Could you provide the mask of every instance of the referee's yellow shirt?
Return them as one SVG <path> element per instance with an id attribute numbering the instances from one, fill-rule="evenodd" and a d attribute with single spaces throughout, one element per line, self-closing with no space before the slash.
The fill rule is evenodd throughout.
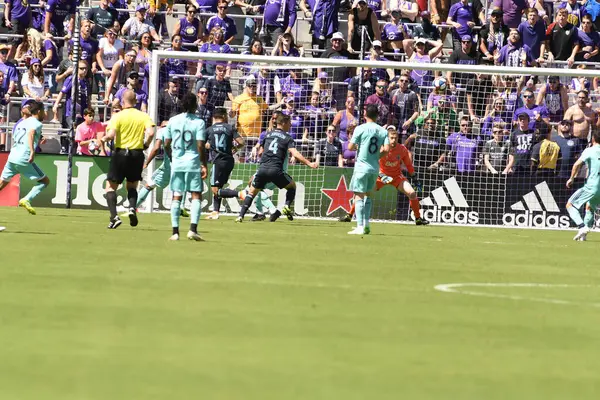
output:
<path id="1" fill-rule="evenodd" d="M 155 126 L 155 124 L 147 113 L 141 111 L 134 108 L 126 108 L 112 117 L 107 128 L 116 130 L 115 144 L 115 148 L 128 149 L 132 150 L 144 148 L 145 130 Z"/>

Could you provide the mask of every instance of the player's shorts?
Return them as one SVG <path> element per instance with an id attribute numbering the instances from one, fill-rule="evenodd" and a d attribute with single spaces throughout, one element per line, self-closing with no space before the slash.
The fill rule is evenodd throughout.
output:
<path id="1" fill-rule="evenodd" d="M 171 176 L 171 180 L 170 187 L 172 192 L 181 194 L 185 192 L 195 192 L 202 193 L 203 189 L 203 182 L 201 176 L 200 171 L 196 172 L 173 172 Z"/>
<path id="2" fill-rule="evenodd" d="M 577 209 L 581 209 L 585 204 L 590 203 L 591 206 L 595 208 L 600 204 L 600 196 L 593 192 L 588 191 L 584 187 L 578 190 L 569 198 L 568 203 L 573 204 L 571 205 Z"/>
<path id="3" fill-rule="evenodd" d="M 234 167 L 235 162 L 233 158 L 227 159 L 216 159 L 211 170 L 211 176 L 210 181 L 211 187 L 217 187 L 221 188 L 228 182 L 229 178 Z"/>
<path id="4" fill-rule="evenodd" d="M 11 180 L 15 175 L 20 174 L 21 176 L 33 181 L 39 181 L 46 176 L 43 172 L 35 163 L 31 163 L 26 165 L 19 165 L 9 162 L 8 161 L 5 165 L 1 175 L 1 180 L 7 182 Z"/>
<path id="5" fill-rule="evenodd" d="M 281 189 L 286 187 L 293 182 L 293 178 L 285 172 L 281 170 L 260 169 L 260 167 L 254 176 L 252 183 L 252 187 L 259 189 L 265 189 L 269 183 L 272 183 Z"/>
<path id="6" fill-rule="evenodd" d="M 381 189 L 382 187 L 386 185 L 390 185 L 396 188 L 399 188 L 406 180 L 407 182 L 407 178 L 402 175 L 393 178 L 391 182 L 387 183 L 385 183 L 382 181 L 380 176 L 377 177 L 376 185 L 376 189 L 377 191 Z"/>
<path id="7" fill-rule="evenodd" d="M 350 191 L 357 193 L 367 193 L 372 191 L 375 186 L 378 177 L 378 173 L 372 173 L 360 172 L 354 171 L 349 187 Z"/>
<path id="8" fill-rule="evenodd" d="M 155 170 L 148 184 L 150 186 L 158 187 L 162 189 L 166 188 L 169 185 L 171 177 L 171 172 L 170 168 L 164 167 L 164 163 L 162 166 Z"/>
<path id="9" fill-rule="evenodd" d="M 143 150 L 139 149 L 134 150 L 116 149 L 111 158 L 107 180 L 113 182 L 120 184 L 126 179 L 129 182 L 136 182 L 142 180 L 142 172 L 145 159 Z"/>

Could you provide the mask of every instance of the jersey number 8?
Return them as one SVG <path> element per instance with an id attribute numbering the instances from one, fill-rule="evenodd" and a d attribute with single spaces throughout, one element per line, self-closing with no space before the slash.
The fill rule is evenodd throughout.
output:
<path id="1" fill-rule="evenodd" d="M 368 145 L 368 150 L 370 154 L 375 154 L 378 150 L 379 148 L 378 144 L 378 140 L 376 137 L 372 137 L 370 140 L 369 147 Z"/>

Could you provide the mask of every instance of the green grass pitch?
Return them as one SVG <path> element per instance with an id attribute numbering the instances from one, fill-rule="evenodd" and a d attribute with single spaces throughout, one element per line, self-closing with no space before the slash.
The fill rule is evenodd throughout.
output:
<path id="1" fill-rule="evenodd" d="M 598 399 L 600 395 L 600 282 L 597 235 L 591 232 L 588 243 L 572 242 L 573 232 L 373 224 L 373 234 L 362 238 L 345 234 L 353 225 L 327 221 L 304 220 L 234 224 L 231 218 L 201 222 L 199 228 L 207 242 L 169 242 L 170 220 L 167 214 L 141 215 L 137 229 L 125 224 L 115 231 L 107 231 L 107 212 L 38 209 L 38 216 L 29 216 L 22 209 L 0 208 L 0 224 L 9 228 L 0 235 L 0 399 L 103 399 L 214 399 L 273 400 L 290 399 Z M 529 287 L 464 287 L 461 291 L 476 291 L 489 297 L 436 291 L 433 287 L 442 283 L 543 283 L 563 286 Z M 190 221 L 182 218 L 182 229 Z"/>

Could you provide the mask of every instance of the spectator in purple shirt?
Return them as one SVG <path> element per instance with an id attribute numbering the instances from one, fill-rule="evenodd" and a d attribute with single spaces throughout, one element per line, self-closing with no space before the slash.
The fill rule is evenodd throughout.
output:
<path id="1" fill-rule="evenodd" d="M 96 54 L 98 53 L 99 49 L 99 42 L 91 35 L 92 29 L 92 25 L 89 20 L 84 20 L 81 24 L 80 46 L 82 50 L 81 55 L 81 60 L 85 61 L 91 68 L 91 73 L 94 74 L 97 72 Z M 68 45 L 73 46 L 73 40 L 70 40 Z"/>
<path id="2" fill-rule="evenodd" d="M 311 90 L 309 85 L 307 79 L 302 76 L 302 70 L 290 69 L 287 77 L 280 79 L 276 79 L 276 94 L 279 104 L 285 98 L 294 98 L 298 107 L 303 108 L 309 103 Z"/>
<path id="3" fill-rule="evenodd" d="M 199 7 L 201 12 L 206 13 L 217 13 L 217 8 L 218 0 L 196 0 L 195 3 L 197 3 Z"/>
<path id="4" fill-rule="evenodd" d="M 482 141 L 472 132 L 472 124 L 468 117 L 462 117 L 460 123 L 460 133 L 449 136 L 446 141 L 448 148 L 448 152 L 454 159 L 457 171 L 463 173 L 475 172 L 478 158 L 481 149 Z"/>
<path id="5" fill-rule="evenodd" d="M 119 103 L 123 107 L 122 99 L 124 94 L 126 90 L 133 90 L 136 96 L 136 103 L 135 108 L 144 112 L 148 111 L 147 110 L 148 96 L 142 89 L 139 81 L 140 76 L 138 72 L 134 71 L 129 74 L 126 87 L 121 87 L 117 92 L 114 97 L 113 103 Z"/>
<path id="6" fill-rule="evenodd" d="M 292 29 L 296 21 L 296 0 L 268 0 L 264 6 L 261 6 L 261 11 L 263 11 L 263 25 L 264 33 L 260 36 L 265 46 L 272 47 L 276 42 L 278 37 L 287 32 L 291 32 Z"/>
<path id="7" fill-rule="evenodd" d="M 493 64 L 493 54 L 507 44 L 509 33 L 509 29 L 502 21 L 503 12 L 498 9 L 494 9 L 491 14 L 491 21 L 481 29 L 479 36 L 479 48 L 482 58 L 482 62 L 486 64 Z"/>
<path id="8" fill-rule="evenodd" d="M 6 94 L 10 95 L 14 94 L 17 90 L 18 80 L 18 73 L 16 67 L 12 63 L 7 61 L 9 51 L 9 47 L 5 44 L 0 44 L 0 70 L 4 75 L 4 79 L 1 86 Z"/>
<path id="9" fill-rule="evenodd" d="M 527 16 L 527 20 L 521 23 L 518 27 L 518 31 L 522 40 L 523 44 L 527 45 L 531 49 L 532 57 L 538 62 L 542 62 L 540 51 L 542 45 L 545 40 L 546 30 L 544 22 L 540 19 L 538 10 L 535 8 L 530 8 L 526 10 Z"/>
<path id="10" fill-rule="evenodd" d="M 567 9 L 568 13 L 567 21 L 577 27 L 580 27 L 581 23 L 582 17 L 587 14 L 585 5 L 579 4 L 577 0 L 569 0 L 565 1 L 558 5 L 557 9 Z"/>
<path id="11" fill-rule="evenodd" d="M 375 92 L 367 98 L 364 104 L 366 106 L 370 104 L 374 104 L 378 106 L 379 112 L 378 117 L 376 122 L 380 125 L 383 126 L 387 125 L 392 117 L 391 111 L 392 109 L 392 102 L 391 98 L 387 92 L 387 81 L 383 79 L 379 79 L 376 84 Z"/>
<path id="12" fill-rule="evenodd" d="M 219 27 L 213 28 L 209 36 L 209 41 L 201 46 L 199 50 L 200 52 L 209 53 L 231 53 L 232 51 L 229 45 L 224 42 L 224 37 L 223 32 Z M 198 67 L 198 77 L 202 77 L 204 75 L 214 75 L 215 71 L 215 66 L 218 64 L 223 64 L 225 63 L 208 61 L 209 62 L 199 62 Z M 228 66 L 226 76 L 229 77 L 231 73 L 230 66 Z"/>
<path id="13" fill-rule="evenodd" d="M 342 153 L 344 166 L 349 167 L 353 167 L 355 163 L 356 155 L 356 151 L 350 150 L 349 151 L 348 146 L 352 138 L 356 125 L 349 125 L 347 129 L 348 140 L 342 142 L 342 148 L 343 152 Z"/>
<path id="14" fill-rule="evenodd" d="M 581 20 L 581 27 L 578 33 L 578 50 L 574 61 L 585 61 L 589 62 L 598 60 L 597 56 L 600 50 L 600 35 L 593 28 L 593 23 L 592 18 L 589 14 L 585 14 Z"/>
<path id="15" fill-rule="evenodd" d="M 271 54 L 272 56 L 295 57 L 302 57 L 304 52 L 302 47 L 298 47 L 295 42 L 293 35 L 288 31 L 278 38 L 276 43 L 272 50 Z"/>
<path id="16" fill-rule="evenodd" d="M 43 50 L 42 67 L 49 69 L 55 69 L 59 67 L 60 61 L 58 54 L 58 48 L 56 44 L 53 39 L 44 39 L 43 42 Z M 45 70 L 44 72 L 49 83 L 50 87 L 51 93 L 54 93 L 56 89 L 56 71 L 51 71 Z M 42 35 L 38 33 L 38 35 Z"/>
<path id="17" fill-rule="evenodd" d="M 224 0 L 220 0 L 217 7 L 218 11 L 217 15 L 213 16 L 209 18 L 205 28 L 205 35 L 208 35 L 213 29 L 218 27 L 223 31 L 224 35 L 224 42 L 227 44 L 231 44 L 237 34 L 237 30 L 235 22 L 231 17 L 227 16 L 226 11 L 228 7 L 228 2 Z"/>
<path id="18" fill-rule="evenodd" d="M 544 105 L 536 105 L 533 91 L 528 88 L 524 90 L 522 95 L 524 103 L 524 106 L 517 109 L 513 116 L 513 123 L 517 122 L 519 115 L 526 113 L 529 117 L 529 129 L 532 130 L 536 129 L 536 124 L 549 124 L 549 117 L 547 109 Z"/>
<path id="19" fill-rule="evenodd" d="M 511 28 L 517 28 L 521 22 L 523 11 L 529 7 L 527 0 L 494 0 L 493 3 L 492 8 L 500 8 L 503 12 L 503 18 L 504 24 Z"/>
<path id="20" fill-rule="evenodd" d="M 186 7 L 186 15 L 178 20 L 174 28 L 174 35 L 180 35 L 184 44 L 191 44 L 200 45 L 202 41 L 203 33 L 201 21 L 196 16 L 198 12 L 196 7 L 192 4 L 191 4 Z M 187 50 L 194 50 L 198 48 L 195 46 L 185 46 Z"/>
<path id="21" fill-rule="evenodd" d="M 70 36 L 74 28 L 74 15 L 76 11 L 77 0 L 48 0 L 48 1 L 45 7 L 44 34 L 48 37 L 52 36 L 67 37 L 70 39 Z M 64 27 L 64 23 L 67 18 L 69 19 L 69 25 L 68 32 L 65 32 Z"/>
<path id="22" fill-rule="evenodd" d="M 324 50 L 327 40 L 331 38 L 334 33 L 338 31 L 339 25 L 338 15 L 339 9 L 339 0 L 320 0 L 314 6 L 312 14 L 312 26 L 313 30 L 312 35 L 312 45 Z"/>
<path id="23" fill-rule="evenodd" d="M 24 35 L 27 29 L 31 24 L 32 20 L 31 9 L 27 1 L 17 0 L 5 0 L 4 18 L 5 22 L 5 26 L 9 29 L 11 34 L 20 35 Z M 12 59 L 17 46 L 22 42 L 22 37 L 15 37 L 13 40 L 13 44 L 9 55 L 9 59 Z"/>
<path id="24" fill-rule="evenodd" d="M 463 36 L 472 34 L 472 29 L 476 24 L 476 18 L 472 4 L 467 0 L 461 0 L 451 6 L 446 23 L 454 28 L 452 32 L 453 34 L 453 42 L 455 50 L 460 50 L 461 47 L 460 43 Z"/>
<path id="25" fill-rule="evenodd" d="M 401 15 L 398 9 L 391 12 L 390 21 L 385 24 L 382 29 L 381 37 L 381 41 L 386 45 L 386 48 L 390 48 L 394 53 L 401 53 L 404 48 L 403 40 L 408 38 L 406 32 L 406 30 L 400 19 Z"/>
<path id="26" fill-rule="evenodd" d="M 509 36 L 508 44 L 501 48 L 499 52 L 494 55 L 494 61 L 496 65 L 508 66 L 511 67 L 528 67 L 533 65 L 535 61 L 530 48 L 521 42 L 519 32 L 515 29 L 511 29 Z"/>

